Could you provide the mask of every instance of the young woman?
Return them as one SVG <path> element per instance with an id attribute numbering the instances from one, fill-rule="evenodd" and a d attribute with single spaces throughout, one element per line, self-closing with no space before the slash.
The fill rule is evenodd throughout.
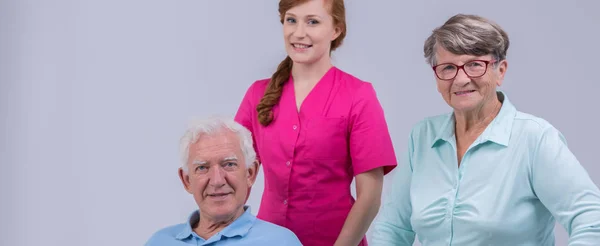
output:
<path id="1" fill-rule="evenodd" d="M 271 78 L 257 81 L 248 89 L 235 117 L 236 121 L 248 128 L 253 135 L 258 158 L 264 168 L 265 186 L 258 217 L 262 219 L 288 228 L 296 234 L 304 245 L 366 245 L 365 233 L 379 210 L 384 175 L 396 167 L 396 158 L 382 108 L 378 100 L 373 86 L 333 66 L 329 54 L 341 45 L 346 33 L 345 8 L 342 0 L 283 0 L 278 3 L 287 55 Z M 357 200 L 351 196 L 351 181 L 356 178 Z"/>

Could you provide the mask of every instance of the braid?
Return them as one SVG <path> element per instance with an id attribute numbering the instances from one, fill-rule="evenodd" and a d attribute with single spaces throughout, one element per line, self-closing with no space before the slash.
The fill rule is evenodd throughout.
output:
<path id="1" fill-rule="evenodd" d="M 264 126 L 268 125 L 272 122 L 273 118 L 273 114 L 272 110 L 273 106 L 277 104 L 282 94 L 283 88 L 284 83 L 289 80 L 293 62 L 288 55 L 279 65 L 276 71 L 272 76 L 268 84 L 265 92 L 258 105 L 256 109 L 258 113 L 258 119 L 260 123 Z"/>

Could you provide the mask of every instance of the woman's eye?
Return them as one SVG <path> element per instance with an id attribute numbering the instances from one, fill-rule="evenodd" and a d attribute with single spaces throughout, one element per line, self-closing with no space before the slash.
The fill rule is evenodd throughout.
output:
<path id="1" fill-rule="evenodd" d="M 444 70 L 451 70 L 455 69 L 455 66 L 449 65 L 447 66 L 446 67 L 445 65 Z"/>

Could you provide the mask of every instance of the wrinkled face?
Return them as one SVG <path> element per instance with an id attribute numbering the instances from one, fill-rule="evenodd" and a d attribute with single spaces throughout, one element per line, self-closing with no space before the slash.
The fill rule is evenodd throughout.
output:
<path id="1" fill-rule="evenodd" d="M 295 63 L 310 64 L 329 57 L 331 42 L 337 38 L 340 34 L 340 30 L 334 26 L 333 19 L 328 10 L 323 0 L 311 0 L 290 9 L 286 12 L 283 21 L 283 31 L 287 54 Z"/>
<path id="2" fill-rule="evenodd" d="M 217 221 L 221 221 L 230 219 L 235 216 L 243 213 L 243 209 L 249 189 L 255 180 L 256 176 L 257 167 L 256 163 L 248 163 L 253 166 L 247 169 L 243 153 L 241 149 L 239 137 L 234 133 L 228 130 L 222 130 L 212 135 L 201 135 L 198 141 L 190 145 L 189 152 L 188 171 L 187 175 L 181 168 L 179 172 L 180 177 L 186 189 L 194 198 L 199 207 L 201 214 L 201 218 L 206 218 Z"/>
<path id="3" fill-rule="evenodd" d="M 496 90 L 497 86 L 501 86 L 507 66 L 506 60 L 501 61 L 495 65 L 491 63 L 486 67 L 480 67 L 486 64 L 479 62 L 471 62 L 475 60 L 494 61 L 491 55 L 482 56 L 462 55 L 454 54 L 441 47 L 436 47 L 436 64 L 452 63 L 459 66 L 465 64 L 464 69 L 458 69 L 455 79 L 447 80 L 443 80 L 435 76 L 437 81 L 437 87 L 439 92 L 447 103 L 450 106 L 456 111 L 467 112 L 480 109 L 485 105 L 493 101 L 492 99 L 496 98 Z M 475 78 L 469 77 L 465 72 L 465 68 L 471 74 L 477 74 L 473 71 L 479 71 L 486 72 L 480 77 Z M 448 66 L 442 66 L 438 67 L 438 71 L 455 69 L 450 65 Z"/>

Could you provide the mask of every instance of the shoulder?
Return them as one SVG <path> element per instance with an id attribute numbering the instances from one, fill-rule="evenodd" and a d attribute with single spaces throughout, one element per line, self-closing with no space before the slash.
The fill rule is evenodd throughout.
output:
<path id="1" fill-rule="evenodd" d="M 442 131 L 444 131 L 448 124 L 450 124 L 452 119 L 452 113 L 446 113 L 427 117 L 419 121 L 413 125 L 410 132 L 410 136 L 412 139 L 425 140 L 429 142 L 433 141 Z"/>
<path id="2" fill-rule="evenodd" d="M 260 100 L 266 90 L 267 87 L 270 80 L 271 79 L 261 79 L 253 82 L 248 88 L 246 92 L 246 97 L 251 100 L 253 101 Z"/>
<path id="3" fill-rule="evenodd" d="M 516 137 L 519 136 L 518 139 L 522 139 L 528 141 L 530 147 L 538 146 L 541 144 L 555 144 L 560 141 L 566 144 L 566 140 L 561 132 L 552 124 L 548 121 L 542 118 L 532 114 L 519 111 L 517 111 L 513 125 L 513 131 L 512 135 Z M 557 141 L 543 141 L 546 139 L 552 139 Z"/>
<path id="4" fill-rule="evenodd" d="M 355 76 L 336 67 L 337 71 L 335 78 L 336 78 L 336 83 L 339 83 L 341 87 L 347 90 L 351 93 L 356 95 L 360 95 L 365 93 L 365 92 L 369 93 L 373 91 L 374 92 L 373 84 L 370 82 L 361 79 Z"/>
<path id="5" fill-rule="evenodd" d="M 270 81 L 270 78 L 265 78 L 263 79 L 257 80 L 251 84 L 250 88 L 251 88 L 254 90 L 263 91 L 265 90 L 267 86 Z"/>
<path id="6" fill-rule="evenodd" d="M 178 224 L 166 227 L 157 231 L 153 234 L 151 236 L 146 243 L 145 246 L 163 245 L 174 240 L 176 240 L 176 238 L 184 229 L 187 224 L 185 223 L 181 223 L 183 224 Z"/>
<path id="7" fill-rule="evenodd" d="M 335 76 L 337 81 L 342 84 L 349 87 L 358 88 L 367 85 L 367 86 L 372 84 L 371 83 L 359 78 L 356 76 L 352 74 L 338 68 L 336 68 L 336 74 Z"/>
<path id="8" fill-rule="evenodd" d="M 517 111 L 515 115 L 515 120 L 514 124 L 519 127 L 524 131 L 531 134 L 540 135 L 544 132 L 550 129 L 552 129 L 555 127 L 551 123 L 546 120 L 542 118 L 525 112 Z"/>
<path id="9" fill-rule="evenodd" d="M 337 69 L 335 77 L 335 83 L 338 83 L 340 89 L 337 93 L 341 93 L 341 96 L 350 102 L 355 107 L 361 108 L 366 105 L 372 105 L 375 101 L 377 105 L 379 102 L 376 91 L 372 83 L 359 78 L 351 74 L 339 69 Z"/>
<path id="10" fill-rule="evenodd" d="M 257 218 L 253 227 L 253 233 L 261 234 L 261 237 L 265 237 L 268 241 L 272 241 L 281 240 L 281 242 L 286 242 L 290 245 L 300 245 L 298 237 L 290 230 L 286 228 L 266 221 Z M 298 244 L 291 243 L 293 242 L 298 242 Z"/>

